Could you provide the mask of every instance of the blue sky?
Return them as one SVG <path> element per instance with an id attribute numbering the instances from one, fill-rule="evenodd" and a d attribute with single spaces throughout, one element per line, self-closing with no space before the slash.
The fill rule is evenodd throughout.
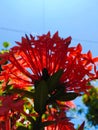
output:
<path id="1" fill-rule="evenodd" d="M 72 36 L 72 46 L 81 43 L 83 47 L 83 51 L 85 52 L 89 50 L 91 50 L 93 54 L 93 56 L 98 56 L 98 0 L 0 0 L 0 49 L 2 48 L 2 44 L 5 40 L 11 43 L 11 46 L 15 45 L 15 41 L 20 41 L 22 36 L 26 34 L 41 35 L 50 31 L 52 35 L 54 33 L 59 30 L 59 35 L 62 37 Z"/>
<path id="2" fill-rule="evenodd" d="M 82 44 L 83 48 L 84 51 L 91 50 L 94 56 L 97 56 L 98 40 L 98 9 L 97 4 L 98 6 L 98 0 L 1 0 L 0 3 L 0 44 L 2 44 L 2 42 L 7 41 L 11 43 L 11 45 L 14 45 L 14 41 L 20 41 L 21 37 L 25 35 L 25 33 L 29 34 L 31 33 L 35 35 L 40 35 L 49 31 L 53 34 L 57 31 L 59 31 L 59 35 L 62 37 L 66 37 L 70 35 L 71 35 L 73 39 L 72 41 L 72 45 L 75 45 L 80 42 Z"/>

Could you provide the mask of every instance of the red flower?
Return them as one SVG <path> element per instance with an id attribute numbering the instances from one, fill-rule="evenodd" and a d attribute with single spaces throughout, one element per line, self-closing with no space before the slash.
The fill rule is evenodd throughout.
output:
<path id="1" fill-rule="evenodd" d="M 70 91 L 83 92 L 85 91 L 90 87 L 86 84 L 88 84 L 88 82 L 94 79 L 98 78 L 98 71 L 97 73 L 95 62 L 97 62 L 98 58 L 92 58 L 90 50 L 87 54 L 82 54 L 82 48 L 80 44 L 79 44 L 75 47 L 69 47 L 69 45 L 71 41 L 71 37 L 69 37 L 65 39 L 59 37 L 57 32 L 51 37 L 49 32 L 48 34 L 40 36 L 36 38 L 31 35 L 29 39 L 26 35 L 26 38 L 22 37 L 22 42 L 17 42 L 18 45 L 12 48 L 11 48 L 10 52 L 4 55 L 1 54 L 0 57 L 1 58 L 0 63 L 4 63 L 4 58 L 9 61 L 9 63 L 5 65 L 2 66 L 3 71 L 1 73 L 0 80 L 3 80 L 6 84 L 9 80 L 9 84 L 13 84 L 14 87 L 24 88 L 34 84 L 35 81 L 47 78 L 53 74 L 60 69 L 63 69 L 63 74 L 60 80 L 61 83 L 65 84 L 66 90 Z"/>
<path id="2" fill-rule="evenodd" d="M 70 122 L 68 118 L 67 118 L 65 113 L 63 110 L 62 113 L 61 111 L 59 115 L 58 115 L 55 113 L 51 115 L 48 117 L 48 121 L 52 121 L 56 122 L 52 125 L 45 127 L 45 130 L 75 130 L 74 125 L 74 124 Z"/>
<path id="3" fill-rule="evenodd" d="M 63 110 L 67 110 L 71 108 L 71 109 L 76 108 L 76 106 L 73 101 L 68 101 L 64 102 L 60 101 L 57 101 L 57 105 L 58 103 L 59 105 Z"/>
<path id="4" fill-rule="evenodd" d="M 17 101 L 16 99 L 18 98 L 14 95 L 8 96 L 10 95 L 7 96 L 0 96 L 0 103 L 1 101 L 0 110 L 0 117 L 5 116 L 5 118 L 9 118 L 12 113 L 17 112 L 22 112 L 23 111 L 23 107 L 24 101 L 22 100 Z"/>
<path id="5" fill-rule="evenodd" d="M 0 104 L 1 102 L 0 107 L 0 130 L 4 130 L 2 129 L 7 130 L 11 130 L 11 118 L 14 117 L 15 113 L 17 113 L 19 117 L 17 118 L 21 117 L 19 115 L 19 113 L 23 112 L 24 114 L 23 109 L 23 105 L 24 101 L 22 100 L 16 101 L 17 97 L 16 95 L 13 95 L 9 96 L 0 96 Z M 14 124 L 16 121 L 17 120 L 13 120 Z"/>

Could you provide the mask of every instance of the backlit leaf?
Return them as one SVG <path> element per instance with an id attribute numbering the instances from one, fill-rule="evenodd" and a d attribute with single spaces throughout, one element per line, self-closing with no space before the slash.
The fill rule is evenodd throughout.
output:
<path id="1" fill-rule="evenodd" d="M 78 93 L 70 92 L 68 93 L 61 93 L 63 94 L 55 98 L 58 100 L 63 101 L 68 101 L 73 100 L 80 95 Z"/>
<path id="2" fill-rule="evenodd" d="M 59 81 L 63 73 L 63 70 L 59 69 L 61 70 L 59 70 L 51 76 L 47 82 L 49 90 L 50 93 L 52 91 L 55 90 L 55 88 L 56 88 Z"/>
<path id="3" fill-rule="evenodd" d="M 34 108 L 36 112 L 41 113 L 45 110 L 45 107 L 48 96 L 48 88 L 46 82 L 43 80 L 38 83 L 36 88 L 35 89 L 35 93 L 34 104 Z"/>

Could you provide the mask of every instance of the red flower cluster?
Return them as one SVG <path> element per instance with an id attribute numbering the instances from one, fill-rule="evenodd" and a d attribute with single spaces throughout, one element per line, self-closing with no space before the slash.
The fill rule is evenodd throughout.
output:
<path id="1" fill-rule="evenodd" d="M 57 115 L 53 114 L 53 116 L 49 116 L 48 118 L 48 122 L 50 120 L 51 122 L 51 120 L 55 122 L 57 122 L 52 125 L 46 127 L 45 130 L 75 130 L 74 125 L 75 124 L 72 124 L 66 116 L 64 111 L 60 113 L 59 118 Z"/>
<path id="2" fill-rule="evenodd" d="M 98 63 L 98 58 L 93 58 L 90 51 L 84 54 L 82 52 L 82 47 L 79 43 L 76 47 L 69 46 L 71 42 L 71 37 L 64 39 L 59 37 L 57 31 L 51 38 L 50 31 L 46 35 L 38 36 L 36 38 L 30 35 L 30 39 L 28 36 L 22 38 L 22 42 L 16 42 L 17 46 L 12 47 L 9 52 L 3 53 L 5 54 L 0 54 L 0 63 L 1 67 L 0 78 L 0 86 L 2 89 L 3 93 L 0 99 L 2 103 L 0 107 L 0 127 L 5 129 L 10 130 L 10 128 L 13 124 L 9 125 L 11 120 L 7 117 L 13 118 L 9 115 L 15 113 L 13 112 L 21 113 L 27 116 L 31 116 L 30 118 L 26 118 L 32 123 L 30 125 L 35 128 L 32 129 L 36 130 L 36 129 L 40 130 L 40 128 L 45 127 L 45 130 L 59 130 L 59 129 L 63 130 L 67 129 L 68 130 L 75 130 L 73 125 L 66 116 L 65 110 L 68 110 L 69 107 L 74 108 L 75 106 L 71 101 L 81 94 L 81 92 L 87 92 L 90 87 L 89 82 L 93 80 L 98 78 L 98 73 L 96 65 L 97 61 Z M 83 130 L 84 122 L 83 123 L 78 130 Z M 20 97 L 19 99 L 15 100 L 14 94 Z M 5 118 L 6 120 L 5 127 L 2 123 L 3 120 L 3 123 Z M 27 119 L 26 122 L 27 124 L 26 129 L 29 125 Z M 57 111 L 49 112 L 53 109 Z M 47 118 L 43 118 L 44 113 Z M 18 119 L 22 120 L 21 115 Z M 26 103 L 21 99 L 25 99 Z M 26 110 L 28 110 L 28 114 L 26 114 Z M 16 129 L 16 127 L 12 129 Z M 10 94 L 15 93 L 12 95 Z M 20 128 L 21 130 L 21 125 Z"/>
<path id="3" fill-rule="evenodd" d="M 17 96 L 15 95 L 9 95 L 7 96 L 0 96 L 0 103 L 1 101 L 0 108 L 0 130 L 4 130 L 2 129 L 6 130 L 10 130 L 11 128 L 11 123 L 15 123 L 13 122 L 16 121 L 18 116 L 18 119 L 20 117 L 20 113 L 24 112 L 23 111 L 23 107 L 24 101 L 22 100 L 17 101 Z M 16 119 L 11 122 L 10 118 L 13 118 L 14 117 L 15 119 L 14 115 L 15 117 L 16 115 Z"/>
<path id="4" fill-rule="evenodd" d="M 6 83 L 12 84 L 15 87 L 27 89 L 25 88 L 29 86 L 34 85 L 35 80 L 41 80 L 43 77 L 44 79 L 53 74 L 60 69 L 64 70 L 63 71 L 63 74 L 60 80 L 60 82 L 64 84 L 66 90 L 71 91 L 80 92 L 84 92 L 88 90 L 90 86 L 88 86 L 88 82 L 89 82 L 94 79 L 98 78 L 98 72 L 97 72 L 95 63 L 98 61 L 98 58 L 92 58 L 92 55 L 90 51 L 87 53 L 83 54 L 81 45 L 79 44 L 75 47 L 70 47 L 71 37 L 69 37 L 65 39 L 61 38 L 58 36 L 58 32 L 57 32 L 51 37 L 49 32 L 45 35 L 39 36 L 36 38 L 31 35 L 30 34 L 30 38 L 27 36 L 22 38 L 22 42 L 16 42 L 18 45 L 12 48 L 11 49 L 9 53 L 5 53 L 3 56 L 1 53 L 0 58 L 1 58 L 0 63 L 3 64 L 7 59 L 8 63 L 8 64 L 2 66 L 3 71 L 1 72 L 0 76 L 0 80 L 1 80 L 5 83 L 2 85 L 6 85 Z"/>

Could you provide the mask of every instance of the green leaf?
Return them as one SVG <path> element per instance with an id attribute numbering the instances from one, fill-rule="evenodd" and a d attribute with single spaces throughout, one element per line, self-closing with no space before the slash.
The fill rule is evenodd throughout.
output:
<path id="1" fill-rule="evenodd" d="M 73 100 L 80 95 L 78 93 L 70 92 L 68 93 L 61 93 L 63 94 L 57 97 L 56 96 L 56 100 L 64 101 L 68 101 Z"/>
<path id="2" fill-rule="evenodd" d="M 53 103 L 59 98 L 57 97 L 62 97 L 60 96 L 65 95 L 65 91 L 64 93 L 65 89 L 65 86 L 61 85 L 63 84 L 58 84 L 56 89 L 53 94 L 51 94 L 50 98 L 48 100 L 47 104 L 52 103 Z"/>
<path id="3" fill-rule="evenodd" d="M 6 48 L 9 47 L 10 43 L 8 42 L 3 42 L 3 46 Z"/>
<path id="4" fill-rule="evenodd" d="M 31 122 L 32 126 L 33 127 L 35 123 L 35 121 L 32 117 L 28 116 L 27 119 Z"/>
<path id="5" fill-rule="evenodd" d="M 43 80 L 39 82 L 35 88 L 35 94 L 34 103 L 34 107 L 35 111 L 39 113 L 40 114 L 41 114 L 45 111 L 45 107 L 48 96 L 48 88 L 46 82 Z"/>
<path id="6" fill-rule="evenodd" d="M 33 98 L 34 98 L 35 95 L 34 92 L 32 92 L 20 89 L 12 89 L 7 91 L 10 93 L 13 93 L 24 94 L 24 97 Z"/>
<path id="7" fill-rule="evenodd" d="M 42 127 L 48 126 L 56 123 L 56 121 L 46 121 L 42 123 L 41 126 Z"/>
<path id="8" fill-rule="evenodd" d="M 63 70 L 59 69 L 61 70 L 59 70 L 51 76 L 47 82 L 48 86 L 49 92 L 51 92 L 56 89 L 58 83 L 63 73 Z"/>

